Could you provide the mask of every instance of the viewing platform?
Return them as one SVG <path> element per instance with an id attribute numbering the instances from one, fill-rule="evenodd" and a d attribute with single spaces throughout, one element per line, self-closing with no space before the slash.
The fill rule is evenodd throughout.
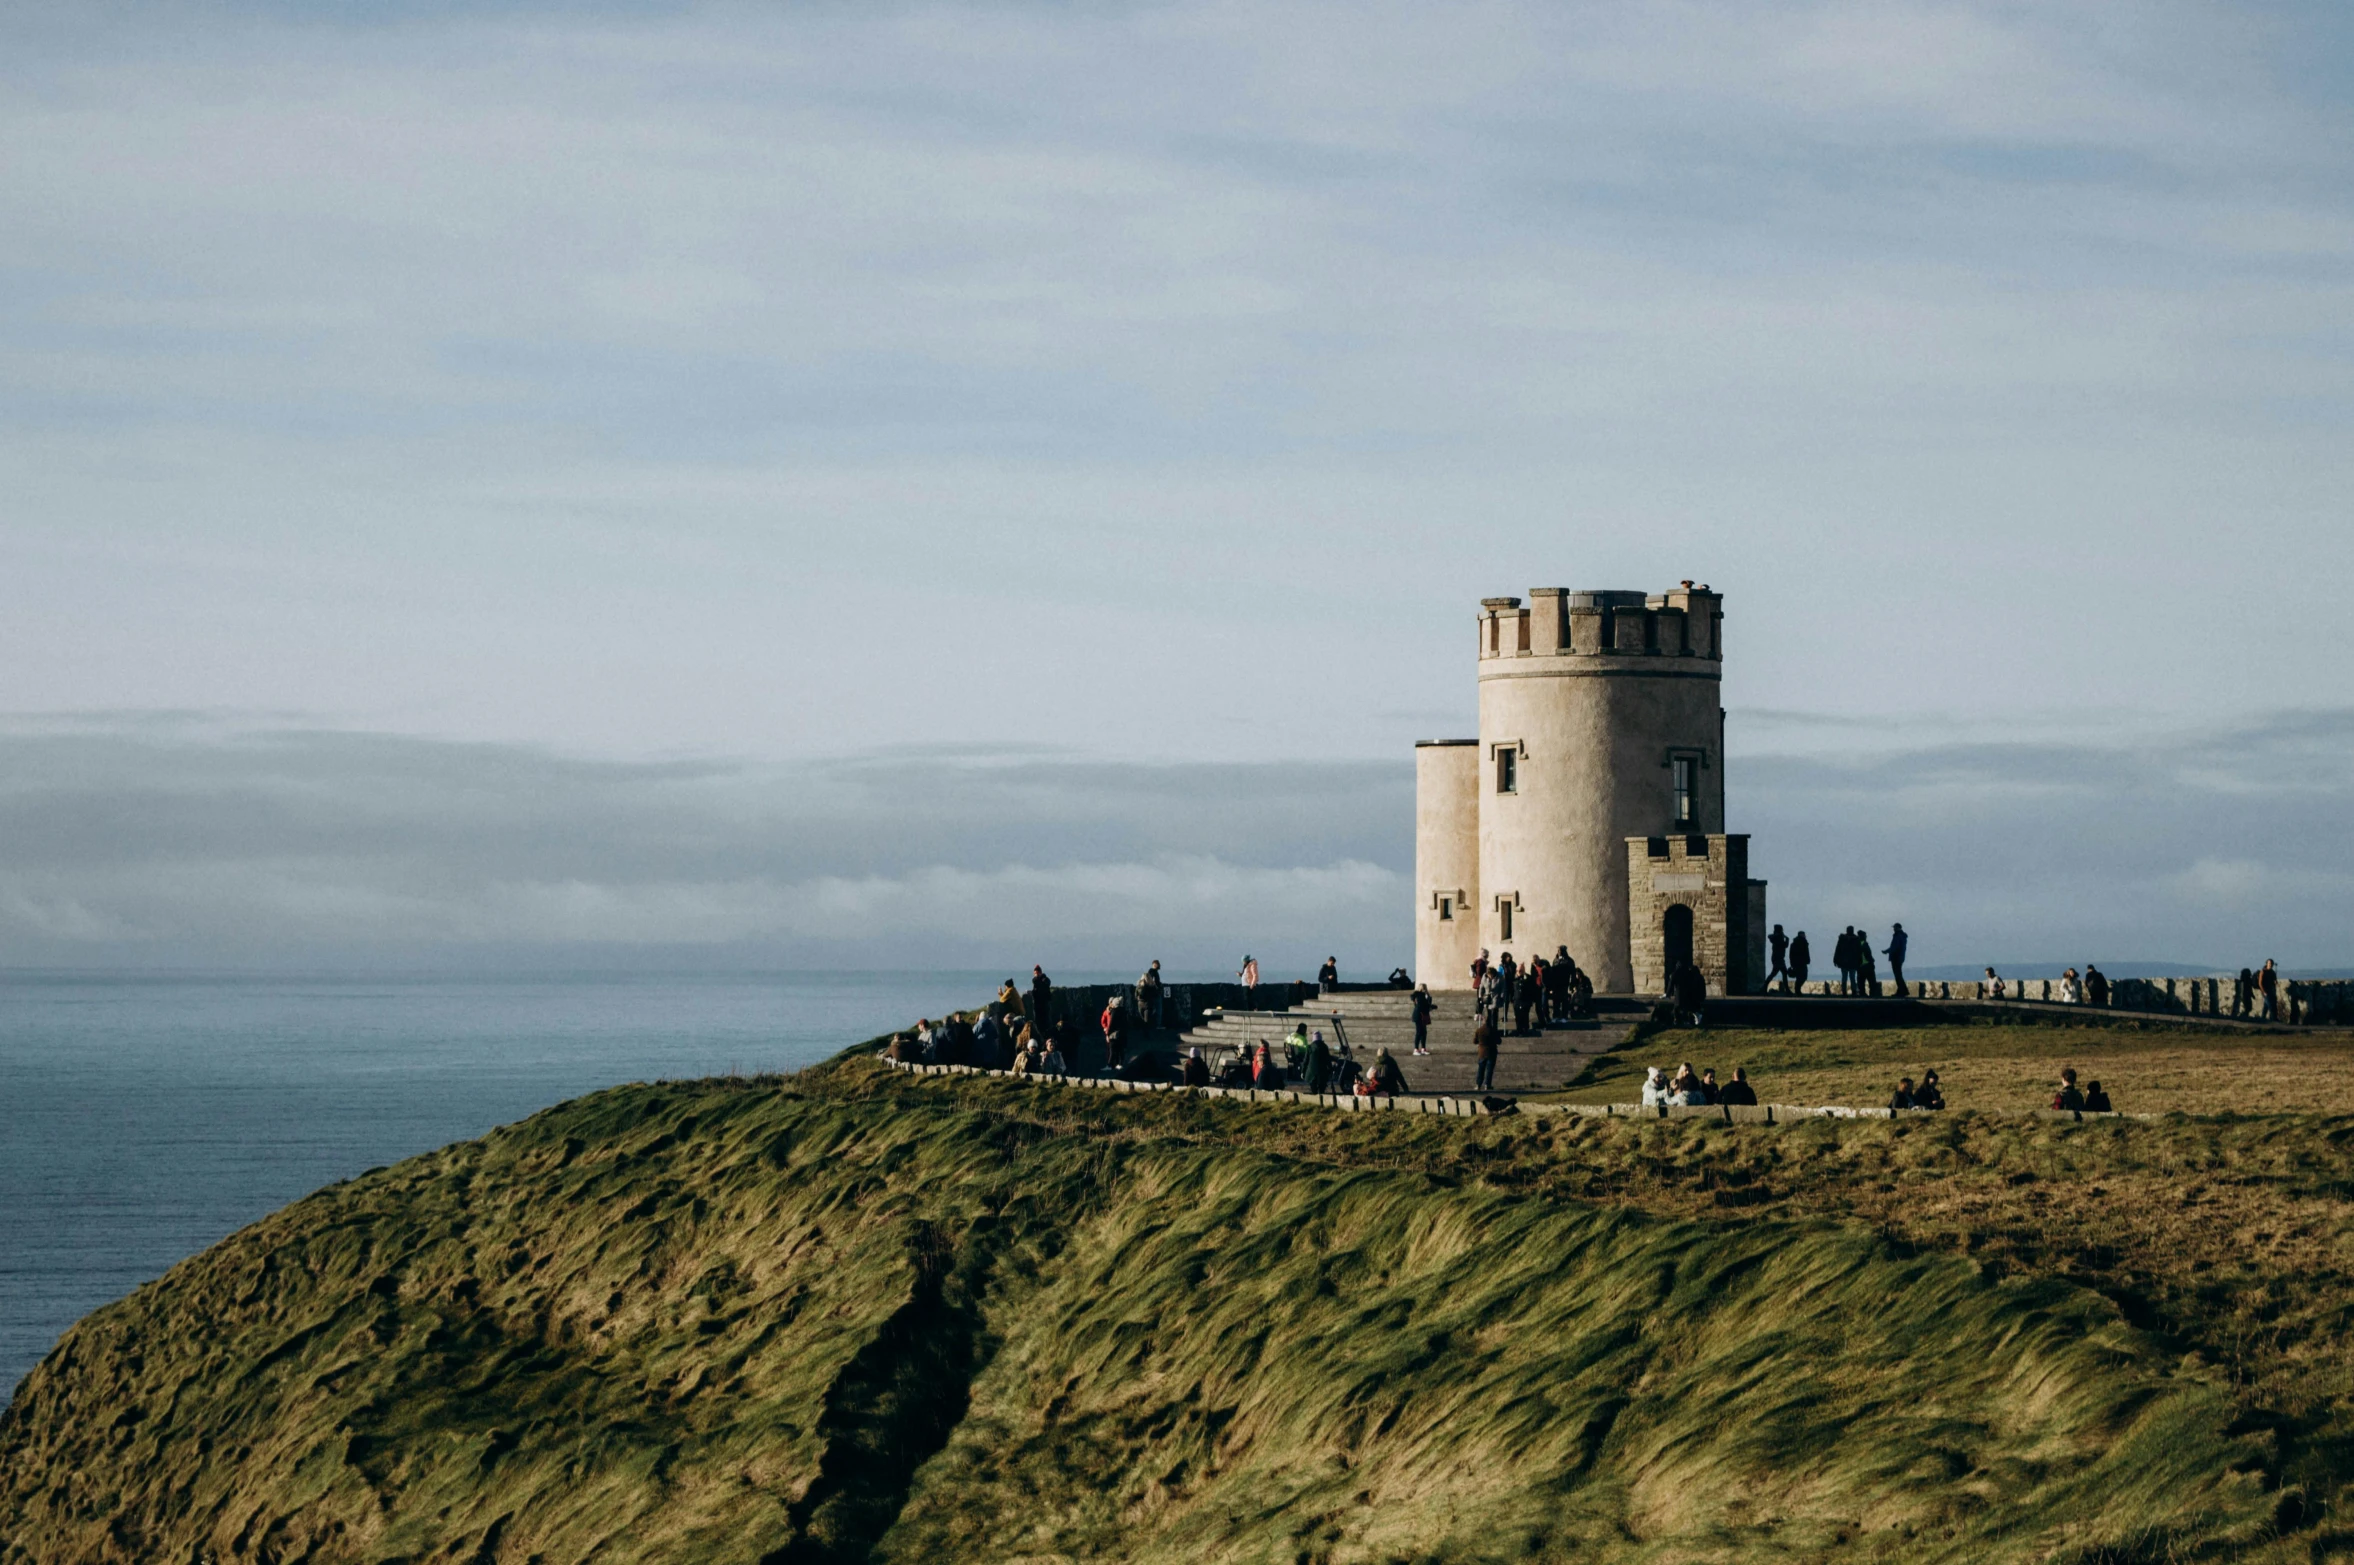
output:
<path id="1" fill-rule="evenodd" d="M 1476 1016 L 1471 994 L 1463 991 L 1434 992 L 1435 1011 L 1429 1028 L 1430 1056 L 1414 1056 L 1413 995 L 1409 990 L 1358 988 L 1324 994 L 1281 1010 L 1213 1010 L 1175 1040 L 1178 1054 L 1199 1045 L 1214 1074 L 1238 1053 L 1247 1055 L 1263 1039 L 1282 1061 L 1284 1040 L 1298 1023 L 1322 1033 L 1336 1053 L 1345 1039 L 1360 1066 L 1367 1069 L 1383 1047 L 1393 1053 L 1413 1093 L 1467 1093 L 1473 1089 L 1478 1058 L 1472 1042 Z M 1503 1093 L 1557 1090 L 1579 1075 L 1590 1059 L 1622 1044 L 1650 1006 L 1634 999 L 1597 998 L 1597 1017 L 1501 1038 L 1494 1087 Z"/>

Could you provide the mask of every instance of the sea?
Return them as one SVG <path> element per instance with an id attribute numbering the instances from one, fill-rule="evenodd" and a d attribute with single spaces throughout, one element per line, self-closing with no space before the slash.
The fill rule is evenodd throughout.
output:
<path id="1" fill-rule="evenodd" d="M 0 1403 L 76 1319 L 281 1206 L 332 1182 L 510 1123 L 568 1098 L 626 1082 L 792 1071 L 923 1016 L 984 1003 L 1004 973 L 310 977 L 226 975 L 114 975 L 0 973 Z"/>

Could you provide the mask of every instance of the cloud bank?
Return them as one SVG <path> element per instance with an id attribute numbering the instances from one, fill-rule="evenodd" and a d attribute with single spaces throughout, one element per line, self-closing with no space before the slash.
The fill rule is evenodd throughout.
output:
<path id="1" fill-rule="evenodd" d="M 535 749 L 294 728 L 259 730 L 163 714 L 16 723 L 0 740 L 0 964 L 17 965 L 695 964 L 880 968 L 1021 964 L 1121 970 L 1152 956 L 1202 974 L 1230 971 L 1248 949 L 1280 974 L 1337 952 L 1356 973 L 1411 961 L 1411 762 L 1154 765 L 1079 759 L 1034 747 L 907 748 L 812 763 L 612 763 Z M 1906 921 L 1919 964 L 2170 961 L 2197 968 L 2272 954 L 2297 967 L 2348 964 L 2354 847 L 2336 826 L 2354 805 L 2354 711 L 2289 714 L 2234 729 L 2113 739 L 1968 743 L 1734 757 L 1728 779 L 1734 824 L 1750 832 L 1775 917 L 1795 929 Z"/>

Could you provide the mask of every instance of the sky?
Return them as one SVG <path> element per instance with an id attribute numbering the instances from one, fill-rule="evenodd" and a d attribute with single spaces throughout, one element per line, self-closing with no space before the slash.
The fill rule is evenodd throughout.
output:
<path id="1" fill-rule="evenodd" d="M 1919 964 L 2060 961 L 2354 966 L 2354 702 L 2340 597 L 2354 545 L 2354 15 L 2331 5 L 1546 5 L 46 6 L 0 13 L 0 966 L 613 961 L 1232 966 L 1410 960 L 1412 740 L 1472 731 L 1475 602 L 1538 585 L 1656 589 L 1693 577 L 1727 594 L 1728 810 L 1793 927 L 1905 919 Z"/>

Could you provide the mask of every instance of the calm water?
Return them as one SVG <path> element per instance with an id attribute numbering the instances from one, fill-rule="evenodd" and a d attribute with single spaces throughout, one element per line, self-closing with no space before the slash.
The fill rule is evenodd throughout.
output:
<path id="1" fill-rule="evenodd" d="M 0 1399 L 77 1318 L 259 1217 L 325 1184 L 492 1128 L 587 1091 L 629 1081 L 794 1069 L 923 1014 L 980 1003 L 1002 973 L 900 976 L 604 977 L 520 980 L 0 977 Z"/>

